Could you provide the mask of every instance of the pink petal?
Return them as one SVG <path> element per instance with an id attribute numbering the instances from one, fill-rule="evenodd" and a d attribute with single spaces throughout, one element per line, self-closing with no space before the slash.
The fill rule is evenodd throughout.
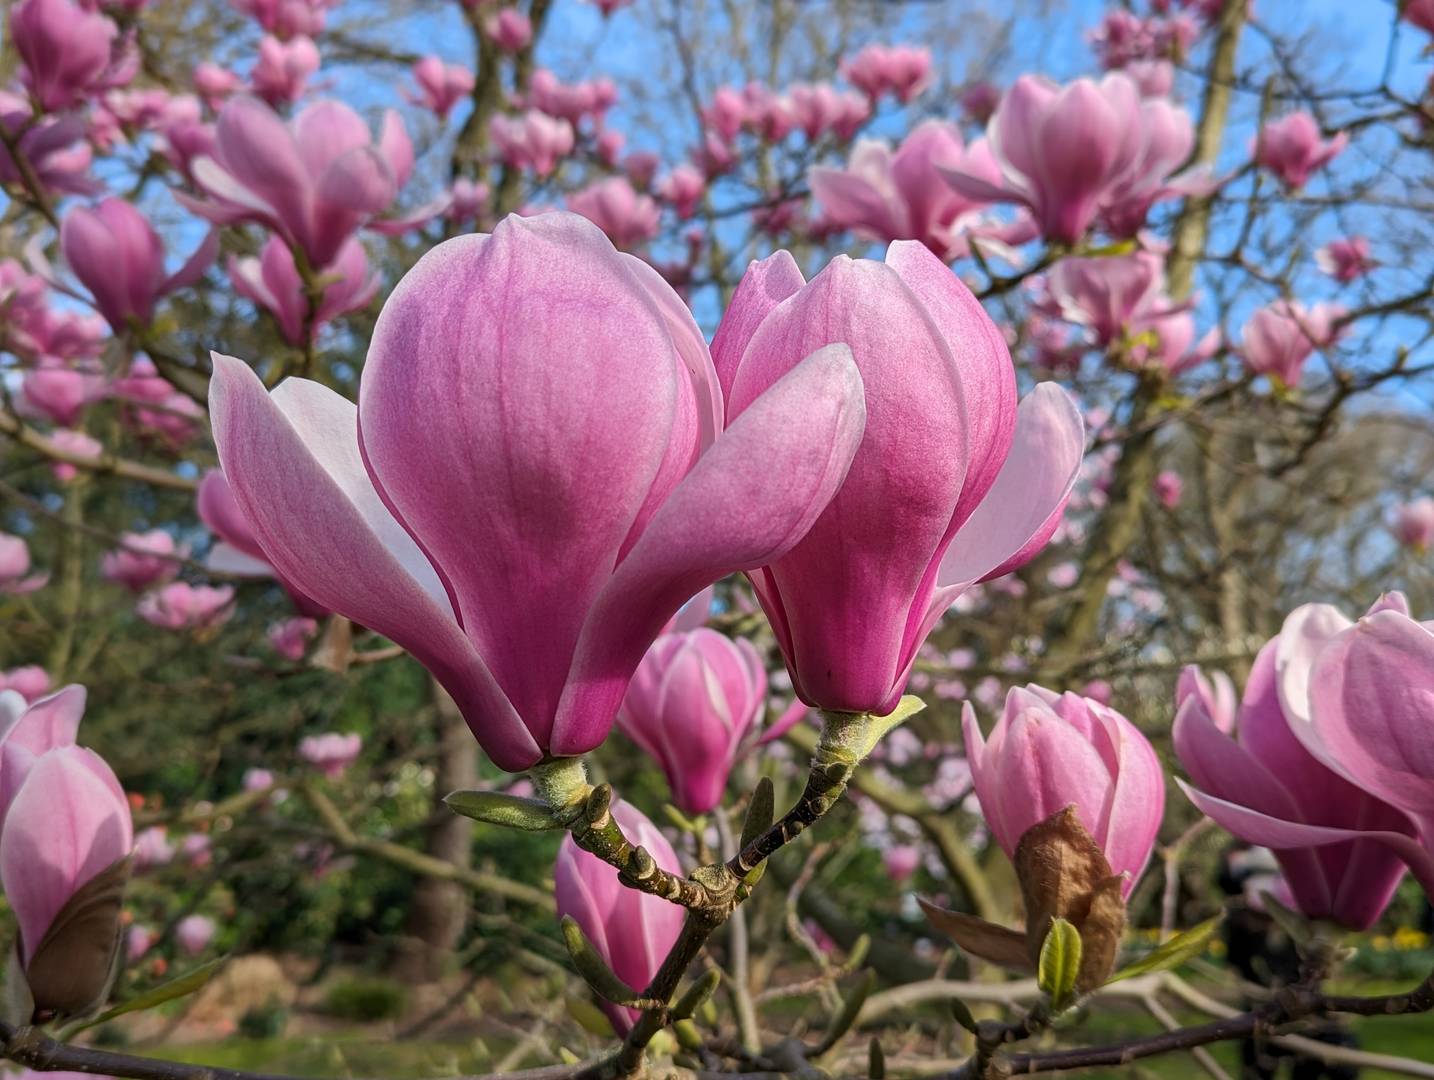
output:
<path id="1" fill-rule="evenodd" d="M 966 585 L 1011 571 L 1035 555 L 1051 537 L 1078 474 L 1084 447 L 1084 426 L 1078 409 L 1065 391 L 1053 383 L 1041 383 L 1019 405 L 1012 449 L 989 492 L 961 529 L 943 559 L 938 579 L 941 585 Z"/>
<path id="2" fill-rule="evenodd" d="M 673 491 L 597 599 L 585 623 L 553 732 L 552 753 L 581 754 L 597 744 L 605 732 L 603 718 L 612 716 L 647 645 L 677 608 L 697 590 L 727 574 L 759 567 L 781 557 L 802 539 L 840 486 L 862 436 L 866 416 L 860 376 L 846 345 L 820 348 L 751 403 Z M 780 485 L 769 482 L 774 474 L 784 479 Z"/>
<path id="3" fill-rule="evenodd" d="M 438 578 L 410 538 L 384 508 L 360 460 L 353 406 L 318 384 L 290 379 L 271 397 L 247 364 L 216 354 L 209 398 L 216 443 L 233 496 L 268 558 L 282 576 L 315 601 L 389 637 L 412 652 L 451 692 L 488 755 L 501 767 L 515 771 L 531 766 L 542 754 L 455 621 Z"/>
<path id="4" fill-rule="evenodd" d="M 712 341 L 711 354 L 721 386 L 724 402 L 730 398 L 732 386 L 744 352 L 759 325 L 778 304 L 801 289 L 806 281 L 791 254 L 783 248 L 764 259 L 750 263 L 728 305 Z"/>

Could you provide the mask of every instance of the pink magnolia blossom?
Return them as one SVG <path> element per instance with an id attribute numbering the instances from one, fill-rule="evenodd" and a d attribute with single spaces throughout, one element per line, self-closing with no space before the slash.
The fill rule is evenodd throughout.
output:
<path id="1" fill-rule="evenodd" d="M 1112 700 L 1114 691 L 1109 681 L 1102 679 L 1094 679 L 1087 682 L 1081 689 L 1080 694 L 1102 706 L 1108 706 Z"/>
<path id="2" fill-rule="evenodd" d="M 216 926 L 212 919 L 202 914 L 192 914 L 180 920 L 175 929 L 175 938 L 182 950 L 190 956 L 196 956 L 204 952 L 216 934 Z"/>
<path id="3" fill-rule="evenodd" d="M 32 704 L 47 693 L 51 684 L 50 676 L 44 668 L 38 665 L 27 665 L 0 672 L 0 692 L 11 691 L 20 695 L 28 703 Z"/>
<path id="4" fill-rule="evenodd" d="M 66 429 L 61 429 L 50 434 L 50 442 L 52 446 L 67 455 L 82 459 L 97 459 L 103 455 L 104 447 L 98 440 L 81 431 Z M 51 464 L 51 471 L 60 483 L 68 484 L 79 476 L 79 467 L 71 461 L 57 460 Z"/>
<path id="5" fill-rule="evenodd" d="M 586 0 L 590 3 L 599 8 L 604 18 L 609 17 L 615 12 L 630 5 L 634 0 Z"/>
<path id="6" fill-rule="evenodd" d="M 172 275 L 165 272 L 163 243 L 147 218 L 129 202 L 113 197 L 104 199 L 93 209 L 81 206 L 70 210 L 61 221 L 60 248 L 70 269 L 92 295 L 96 308 L 117 333 L 125 333 L 133 322 L 144 326 L 153 320 L 156 303 L 161 297 L 199 281 L 218 251 L 218 235 L 211 230 L 184 265 Z"/>
<path id="7" fill-rule="evenodd" d="M 1178 507 L 1181 501 L 1183 493 L 1183 481 L 1178 473 L 1168 470 L 1162 470 L 1156 477 L 1153 483 L 1153 490 L 1157 498 L 1166 509 L 1172 510 Z"/>
<path id="8" fill-rule="evenodd" d="M 493 117 L 490 126 L 490 133 L 499 157 L 506 165 L 516 168 L 531 168 L 540 178 L 551 174 L 560 160 L 572 153 L 575 140 L 573 126 L 565 120 L 555 118 L 535 109 L 531 109 L 516 117 L 500 114 Z"/>
<path id="9" fill-rule="evenodd" d="M 261 792 L 270 790 L 275 784 L 274 774 L 269 770 L 257 767 L 247 769 L 242 779 L 242 789 L 247 792 Z"/>
<path id="10" fill-rule="evenodd" d="M 566 120 L 576 128 L 586 117 L 597 123 L 601 121 L 607 109 L 616 103 L 618 94 L 615 84 L 604 78 L 565 85 L 551 70 L 540 68 L 532 74 L 527 91 L 527 105 L 555 119 Z"/>
<path id="11" fill-rule="evenodd" d="M 562 841 L 554 868 L 555 898 L 559 916 L 573 918 L 601 957 L 621 980 L 640 991 L 648 986 L 679 936 L 684 917 L 682 908 L 662 898 L 628 888 L 620 882 L 611 867 L 593 855 L 578 848 L 569 834 Z M 626 838 L 647 850 L 659 867 L 671 873 L 682 873 L 677 855 L 663 834 L 636 808 L 622 801 L 613 805 L 612 813 Z M 626 1035 L 640 1014 L 637 1010 L 603 1002 L 599 1003 L 620 1035 Z"/>
<path id="12" fill-rule="evenodd" d="M 1334 628 L 1338 619 L 1311 615 L 1298 625 L 1304 631 L 1298 651 L 1282 657 L 1281 671 L 1293 680 L 1308 669 L 1307 702 L 1293 692 L 1285 706 L 1300 722 L 1295 727 L 1297 737 L 1316 758 L 1350 782 L 1405 811 L 1420 826 L 1423 848 L 1419 853 L 1400 847 L 1408 864 L 1428 892 L 1434 879 L 1434 762 L 1431 758 L 1429 732 L 1434 729 L 1434 625 L 1413 620 L 1401 593 L 1383 596 L 1365 617 L 1318 644 L 1308 627 Z"/>
<path id="13" fill-rule="evenodd" d="M 136 609 L 137 614 L 147 622 L 159 628 L 171 630 L 202 630 L 214 628 L 226 622 L 233 614 L 234 589 L 230 586 L 194 586 L 184 582 L 173 582 L 141 597 Z"/>
<path id="14" fill-rule="evenodd" d="M 165 380 L 148 357 L 140 355 L 132 359 L 128 374 L 112 383 L 112 394 L 122 403 L 121 420 L 141 436 L 156 438 L 173 450 L 180 447 L 195 435 L 204 419 L 203 408 Z"/>
<path id="15" fill-rule="evenodd" d="M 412 72 L 420 90 L 420 97 L 415 100 L 433 112 L 440 118 L 445 118 L 454 106 L 472 93 L 475 81 L 472 71 L 463 65 L 445 63 L 441 57 L 429 54 L 420 59 L 413 67 Z"/>
<path id="16" fill-rule="evenodd" d="M 288 660 L 296 662 L 303 660 L 309 643 L 318 632 L 318 622 L 314 619 L 302 616 L 297 616 L 271 625 L 266 632 L 267 640 L 276 653 Z"/>
<path id="17" fill-rule="evenodd" d="M 815 85 L 795 84 L 788 89 L 790 118 L 810 141 L 814 142 L 829 132 L 844 141 L 851 139 L 871 115 L 871 101 L 860 94 L 838 91 L 827 82 Z M 770 141 L 779 141 L 769 134 Z"/>
<path id="18" fill-rule="evenodd" d="M 46 191 L 73 194 L 94 194 L 100 187 L 87 176 L 94 153 L 85 139 L 86 128 L 82 119 L 73 115 L 44 119 L 35 123 L 29 102 L 19 95 L 0 89 L 0 126 L 16 144 L 13 154 L 8 147 L 0 146 L 0 180 L 8 184 L 22 183 L 22 174 L 14 159 L 16 154 L 30 165 L 32 173 Z"/>
<path id="19" fill-rule="evenodd" d="M 102 375 L 90 370 L 72 367 L 58 361 L 46 360 L 38 367 L 26 372 L 21 383 L 20 409 L 25 414 L 42 416 L 60 425 L 71 427 L 78 423 L 86 407 L 106 397 L 108 392 Z"/>
<path id="20" fill-rule="evenodd" d="M 693 594 L 728 573 L 761 565 L 791 550 L 838 488 L 863 429 L 859 376 L 845 347 L 821 350 L 760 398 L 721 436 L 721 393 L 703 338 L 686 306 L 645 262 L 617 252 L 601 231 L 581 217 L 561 211 L 502 220 L 492 234 L 455 237 L 427 254 L 396 288 L 379 316 L 363 371 L 358 409 L 319 384 L 291 378 L 269 394 L 246 363 L 216 355 L 210 402 L 220 457 L 235 499 L 268 560 L 305 595 L 409 648 L 449 689 L 490 758 L 509 771 L 525 770 L 545 756 L 581 754 L 601 743 L 613 722 L 629 678 L 667 619 Z"/>
<path id="21" fill-rule="evenodd" d="M 890 94 L 903 103 L 910 102 L 930 84 L 932 60 L 930 51 L 924 47 L 906 46 L 885 46 L 874 44 L 863 49 L 853 57 L 842 62 L 841 71 L 847 80 L 864 92 L 870 99 L 875 100 Z"/>
<path id="22" fill-rule="evenodd" d="M 448 220 L 461 223 L 476 221 L 485 213 L 491 192 L 487 184 L 462 177 L 454 178 L 450 191 L 451 200 L 445 216 Z"/>
<path id="23" fill-rule="evenodd" d="M 1252 144 L 1252 152 L 1257 163 L 1278 177 L 1289 189 L 1303 188 L 1311 175 L 1343 151 L 1348 142 L 1348 133 L 1340 132 L 1327 141 L 1322 139 L 1318 125 L 1310 113 L 1300 111 L 1285 116 L 1264 126 Z"/>
<path id="24" fill-rule="evenodd" d="M 660 212 L 653 198 L 637 192 L 625 177 L 615 176 L 597 182 L 570 195 L 567 200 L 569 208 L 597 225 L 619 250 L 629 250 L 656 236 L 660 226 Z"/>
<path id="25" fill-rule="evenodd" d="M 659 198 L 672 205 L 682 220 L 691 219 L 706 190 L 706 180 L 702 173 L 692 165 L 683 163 L 677 166 L 659 182 L 656 191 Z"/>
<path id="26" fill-rule="evenodd" d="M 1188 111 L 1160 96 L 1141 102 L 1135 118 L 1137 147 L 1129 168 L 1112 182 L 1103 195 L 1099 222 L 1116 236 L 1137 237 L 1155 203 L 1177 197 L 1211 194 L 1217 186 L 1206 166 L 1196 166 L 1184 171 L 1175 172 L 1189 157 L 1194 147 L 1194 127 Z"/>
<path id="27" fill-rule="evenodd" d="M 797 694 L 809 705 L 842 711 L 888 713 L 896 706 L 921 644 L 933 625 L 969 586 L 1020 566 L 1044 546 L 1056 527 L 1080 464 L 1084 431 L 1071 398 L 1053 384 L 1042 384 L 1018 408 L 1014 370 L 1001 334 L 966 287 L 923 244 L 899 240 L 888 247 L 885 263 L 839 257 L 809 283 L 784 250 L 748 268 L 713 341 L 712 352 L 727 400 L 728 424 L 737 423 L 759 395 L 814 350 L 837 341 L 849 346 L 866 387 L 866 436 L 835 499 L 796 547 L 750 575 L 788 664 Z M 947 465 L 930 469 L 933 455 Z"/>
<path id="28" fill-rule="evenodd" d="M 134 862 L 136 870 L 144 870 L 169 864 L 175 856 L 175 847 L 168 841 L 166 829 L 162 826 L 149 826 L 136 835 L 133 852 Z"/>
<path id="29" fill-rule="evenodd" d="M 1162 256 L 1154 252 L 1139 251 L 1128 255 L 1085 258 L 1073 257 L 1061 259 L 1046 276 L 1045 284 L 1053 311 L 1065 320 L 1087 328 L 1098 345 L 1105 347 L 1133 333 L 1133 329 L 1144 317 L 1176 306 L 1164 293 L 1165 282 Z"/>
<path id="30" fill-rule="evenodd" d="M 1211 721 L 1219 731 L 1227 735 L 1234 735 L 1237 717 L 1237 697 L 1233 682 L 1224 672 L 1215 671 L 1208 674 L 1196 665 L 1188 665 L 1181 670 L 1176 689 L 1177 712 L 1189 697 L 1200 698 L 1200 709 Z"/>
<path id="31" fill-rule="evenodd" d="M 195 66 L 191 81 L 195 90 L 211 110 L 218 110 L 225 99 L 238 92 L 243 86 L 243 81 L 239 75 L 212 62 L 204 61 Z"/>
<path id="32" fill-rule="evenodd" d="M 1395 507 L 1392 522 L 1393 533 L 1400 544 L 1421 553 L 1427 552 L 1434 544 L 1434 498 L 1426 496 Z"/>
<path id="33" fill-rule="evenodd" d="M 1397 757 L 1405 744 L 1401 726 L 1410 713 L 1387 714 L 1380 706 L 1378 680 L 1406 695 L 1411 685 L 1404 670 L 1391 671 L 1376 661 L 1360 676 L 1359 737 L 1348 740 L 1349 727 L 1334 725 L 1349 701 L 1336 684 L 1353 635 L 1362 640 L 1367 623 L 1398 621 L 1434 641 L 1434 636 L 1403 614 L 1403 598 L 1396 594 L 1378 601 L 1371 615 L 1355 625 L 1329 605 L 1307 605 L 1290 614 L 1282 630 L 1258 654 L 1236 721 L 1238 736 L 1232 740 L 1208 714 L 1202 694 L 1184 700 L 1174 727 L 1175 750 L 1195 786 L 1180 785 L 1197 807 L 1238 838 L 1273 850 L 1300 911 L 1310 918 L 1329 919 L 1353 929 L 1368 929 L 1388 905 L 1408 862 L 1428 890 L 1434 882 L 1434 856 L 1419 845 L 1419 828 L 1389 789 L 1361 774 L 1360 765 L 1380 755 Z"/>
<path id="34" fill-rule="evenodd" d="M 1377 265 L 1370 255 L 1369 241 L 1360 235 L 1333 240 L 1315 251 L 1315 261 L 1321 271 L 1342 283 L 1348 283 L 1371 271 Z"/>
<path id="35" fill-rule="evenodd" d="M 27 542 L 21 537 L 0 532 L 0 594 L 21 595 L 37 591 L 49 581 L 49 574 L 42 572 L 31 574 L 31 556 Z"/>
<path id="36" fill-rule="evenodd" d="M 129 854 L 134 839 L 130 808 L 115 774 L 99 755 L 71 743 L 35 753 L 17 748 L 13 751 L 30 759 L 4 816 L 4 829 L 0 836 L 0 885 L 19 926 L 18 954 L 22 968 L 28 968 L 59 913 L 83 886 Z M 102 983 L 109 967 L 104 941 L 96 941 L 96 952 L 104 958 L 104 971 L 84 974 L 97 976 Z M 6 768 L 11 767 L 13 733 L 5 746 Z M 36 1009 L 54 1009 L 56 1004 L 36 1000 Z M 117 924 L 112 929 L 116 939 L 120 930 Z"/>
<path id="37" fill-rule="evenodd" d="M 302 759 L 319 770 L 329 780 L 338 780 L 357 759 L 362 749 L 363 741 L 359 733 L 346 733 L 329 732 L 318 735 L 307 736 L 299 743 L 298 752 Z"/>
<path id="38" fill-rule="evenodd" d="M 231 6 L 237 11 L 256 21 L 262 29 L 281 38 L 287 38 L 297 35 L 315 36 L 325 28 L 327 9 L 337 6 L 338 0 L 230 0 Z"/>
<path id="39" fill-rule="evenodd" d="M 213 860 L 212 843 L 210 836 L 200 833 L 191 833 L 183 838 L 179 847 L 180 853 L 188 865 L 195 868 L 202 868 L 211 864 Z"/>
<path id="40" fill-rule="evenodd" d="M 516 53 L 527 47 L 533 41 L 533 29 L 529 17 L 516 7 L 502 7 L 488 16 L 483 23 L 484 32 L 500 50 L 511 53 Z"/>
<path id="41" fill-rule="evenodd" d="M 682 633 L 664 634 L 653 643 L 633 677 L 617 717 L 617 727 L 661 766 L 677 807 L 690 814 L 706 814 L 719 804 L 729 775 L 745 740 L 759 721 L 766 704 L 767 678 L 760 656 L 746 639 L 732 640 L 712 630 L 701 628 Z"/>
<path id="42" fill-rule="evenodd" d="M 179 560 L 187 555 L 186 549 L 177 544 L 169 533 L 160 528 L 144 533 L 123 533 L 120 538 L 120 547 L 104 555 L 101 561 L 101 575 L 107 580 L 123 586 L 133 592 L 138 593 L 153 585 L 173 580 L 179 572 Z"/>
<path id="43" fill-rule="evenodd" d="M 912 845 L 896 845 L 887 847 L 882 852 L 882 862 L 884 870 L 894 883 L 902 883 L 911 878 L 922 863 L 922 855 L 919 847 Z"/>
<path id="44" fill-rule="evenodd" d="M 52 694 L 43 695 L 28 703 L 17 689 L 9 688 L 0 692 L 0 827 L 4 823 L 8 809 L 37 761 L 49 752 L 57 749 L 74 747 L 86 704 L 87 692 L 83 686 L 70 685 Z"/>
<path id="45" fill-rule="evenodd" d="M 235 292 L 272 314 L 285 340 L 299 347 L 315 337 L 320 329 L 332 320 L 367 306 L 377 291 L 380 280 L 371 270 L 362 244 L 354 236 L 345 241 L 332 263 L 316 271 L 317 279 L 324 282 L 320 301 L 311 315 L 305 286 L 288 246 L 277 237 L 269 237 L 258 257 L 230 257 L 227 268 Z"/>
<path id="46" fill-rule="evenodd" d="M 1101 848 L 1113 872 L 1125 876 L 1121 894 L 1130 896 L 1148 861 L 1161 823 L 1165 799 L 1164 778 L 1158 756 L 1144 735 L 1121 714 L 1096 701 L 1070 692 L 1060 695 L 1035 685 L 1009 690 L 1000 720 L 984 742 L 970 703 L 963 711 L 963 733 L 977 798 L 996 843 L 1012 858 L 1020 839 L 1032 827 L 1071 805 L 1083 826 Z"/>
<path id="47" fill-rule="evenodd" d="M 1016 202 L 1030 208 L 1047 240 L 1073 244 L 1086 234 L 1108 195 L 1129 175 L 1145 144 L 1138 89 L 1128 77 L 1116 71 L 1098 82 L 1081 78 L 1063 87 L 1037 76 L 1021 76 L 1004 96 L 989 122 L 986 142 L 1002 176 L 1000 183 L 960 166 L 941 169 L 948 183 L 971 200 Z"/>
<path id="48" fill-rule="evenodd" d="M 810 170 L 812 192 L 831 221 L 877 241 L 918 240 L 944 260 L 954 257 L 961 243 L 957 234 L 983 204 L 959 194 L 946 183 L 938 167 L 947 167 L 984 175 L 994 184 L 1000 177 L 983 144 L 965 147 L 955 126 L 931 119 L 917 126 L 893 153 L 883 142 L 863 139 L 856 144 L 845 169 L 815 167 Z"/>
<path id="49" fill-rule="evenodd" d="M 106 85 L 117 31 L 115 25 L 101 14 L 87 10 L 68 0 L 22 0 L 10 12 L 9 27 L 10 37 L 21 62 L 21 79 L 42 112 L 58 112 L 79 104 Z"/>
<path id="50" fill-rule="evenodd" d="M 712 99 L 702 110 L 702 119 L 708 131 L 728 143 L 735 139 L 746 122 L 750 103 L 740 91 L 725 85 L 715 91 Z"/>
<path id="51" fill-rule="evenodd" d="M 319 69 L 321 60 L 318 48 L 308 36 L 297 36 L 284 42 L 273 36 L 265 36 L 259 43 L 258 58 L 249 75 L 250 87 L 256 95 L 274 107 L 294 102 L 303 94 L 309 78 Z"/>
<path id="52" fill-rule="evenodd" d="M 363 120 L 343 103 L 322 100 L 306 107 L 289 124 L 255 98 L 240 96 L 226 102 L 218 118 L 214 155 L 197 157 L 190 166 L 196 183 L 208 198 L 197 199 L 178 191 L 175 198 L 194 212 L 221 225 L 253 221 L 276 232 L 317 266 L 328 266 L 357 229 L 376 220 L 390 206 L 411 175 L 414 159 L 412 146 L 396 111 L 388 110 L 376 144 Z"/>
<path id="53" fill-rule="evenodd" d="M 637 188 L 646 190 L 651 186 L 662 164 L 661 156 L 654 152 L 643 150 L 636 150 L 629 153 L 622 159 L 621 168 Z"/>
<path id="54" fill-rule="evenodd" d="M 1002 95 L 1000 89 L 992 83 L 983 81 L 970 86 L 959 95 L 958 101 L 964 114 L 969 120 L 983 125 L 987 123 L 999 104 Z"/>
<path id="55" fill-rule="evenodd" d="M 134 964 L 145 956 L 158 940 L 158 934 L 153 928 L 136 924 L 128 929 L 125 938 L 125 954 L 127 963 Z"/>
<path id="56" fill-rule="evenodd" d="M 1288 387 L 1296 386 L 1300 382 L 1305 364 L 1313 353 L 1334 343 L 1342 333 L 1336 321 L 1345 312 L 1337 305 L 1320 303 L 1308 308 L 1296 301 L 1279 299 L 1255 312 L 1241 331 L 1240 354 L 1251 371 L 1266 375 Z"/>

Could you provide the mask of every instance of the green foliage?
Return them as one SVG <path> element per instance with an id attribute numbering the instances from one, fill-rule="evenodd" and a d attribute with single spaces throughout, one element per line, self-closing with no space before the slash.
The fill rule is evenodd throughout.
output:
<path id="1" fill-rule="evenodd" d="M 1210 941 L 1219 929 L 1224 915 L 1220 915 L 1207 920 L 1192 928 L 1175 935 L 1145 956 L 1114 973 L 1106 982 L 1111 983 L 1139 975 L 1173 969 L 1204 953 Z"/>
<path id="2" fill-rule="evenodd" d="M 1063 1007 L 1072 995 L 1080 972 L 1082 945 L 1079 933 L 1074 925 L 1062 918 L 1054 919 L 1040 950 L 1037 968 L 1037 982 L 1041 990 L 1047 994 L 1056 1008 Z"/>
<path id="3" fill-rule="evenodd" d="M 364 1023 L 394 1018 L 402 1014 L 407 1006 L 408 998 L 407 989 L 392 980 L 371 976 L 355 976 L 336 981 L 326 992 L 323 1006 L 324 1012 L 336 1018 Z"/>
<path id="4" fill-rule="evenodd" d="M 243 1038 L 252 1040 L 273 1039 L 282 1036 L 289 1019 L 289 1011 L 279 1002 L 272 1002 L 266 1005 L 249 1009 L 240 1016 L 237 1027 L 238 1034 Z"/>

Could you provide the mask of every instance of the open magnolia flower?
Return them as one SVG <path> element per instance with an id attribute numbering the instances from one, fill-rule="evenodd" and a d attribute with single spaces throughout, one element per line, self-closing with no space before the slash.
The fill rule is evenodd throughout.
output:
<path id="1" fill-rule="evenodd" d="M 716 579 L 779 559 L 800 540 L 840 486 L 863 432 L 866 413 L 860 376 L 846 346 L 819 348 L 764 392 L 721 435 L 722 397 L 704 340 L 684 304 L 647 264 L 618 252 L 595 226 L 575 214 L 506 218 L 491 234 L 452 239 L 427 254 L 396 288 L 377 321 L 356 407 L 319 383 L 290 378 L 271 394 L 242 361 L 216 356 L 210 407 L 223 471 L 265 557 L 285 581 L 320 604 L 392 638 L 422 660 L 452 694 L 486 752 L 499 766 L 517 772 L 550 756 L 581 755 L 605 739 L 632 673 L 665 623 L 687 599 Z"/>

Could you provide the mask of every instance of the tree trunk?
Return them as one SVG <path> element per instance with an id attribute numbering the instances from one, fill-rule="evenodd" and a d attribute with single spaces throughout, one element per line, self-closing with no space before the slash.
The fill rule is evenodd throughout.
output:
<path id="1" fill-rule="evenodd" d="M 478 746 L 451 697 L 435 682 L 433 686 L 436 728 L 440 743 L 434 787 L 434 813 L 424 832 L 424 850 L 429 856 L 465 868 L 472 864 L 471 822 L 444 807 L 441 799 L 454 790 L 477 786 Z M 442 976 L 451 964 L 453 954 L 465 927 L 470 899 L 463 884 L 422 876 L 417 883 L 405 921 L 405 938 L 395 964 L 395 975 L 407 981 L 432 981 Z"/>

